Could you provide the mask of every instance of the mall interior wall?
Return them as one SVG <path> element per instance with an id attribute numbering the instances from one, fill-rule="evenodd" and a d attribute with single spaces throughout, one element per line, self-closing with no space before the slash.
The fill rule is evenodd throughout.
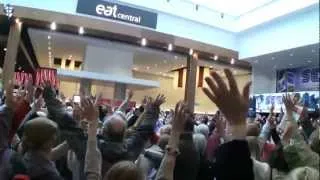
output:
<path id="1" fill-rule="evenodd" d="M 271 93 L 275 93 L 276 91 L 276 69 L 270 68 L 264 68 L 263 66 L 253 65 L 252 70 L 252 92 L 251 94 Z"/>
<path id="2" fill-rule="evenodd" d="M 319 4 L 310 7 L 305 9 L 299 12 L 277 19 L 265 24 L 256 27 L 243 32 L 239 33 L 237 37 L 237 49 L 239 53 L 240 59 L 243 59 L 271 53 L 303 46 L 319 43 Z"/>
<path id="3" fill-rule="evenodd" d="M 133 75 L 136 78 L 159 81 L 161 86 L 158 88 L 151 88 L 135 89 L 134 92 L 133 100 L 140 104 L 142 99 L 147 95 L 151 96 L 155 96 L 160 93 L 166 95 L 167 99 L 166 103 L 163 105 L 163 109 L 174 109 L 176 102 L 180 100 L 184 99 L 185 83 L 182 88 L 177 87 L 177 79 L 178 74 L 173 73 L 173 77 L 169 77 L 161 76 L 138 72 L 134 72 Z M 195 113 L 213 113 L 218 109 L 207 97 L 203 92 L 201 87 L 196 87 L 196 92 Z M 102 93 L 103 98 L 113 99 L 114 93 L 114 83 L 109 83 L 99 82 L 93 81 L 91 89 L 93 94 Z M 63 94 L 67 97 L 72 97 L 78 93 L 80 85 L 80 81 L 76 79 L 61 79 L 60 84 L 60 89 L 63 89 Z M 244 87 L 247 82 L 251 80 L 251 74 L 247 74 L 245 75 L 236 75 L 235 77 L 240 89 Z M 209 70 L 207 67 L 204 71 L 204 76 L 209 76 Z M 183 83 L 186 77 L 184 74 Z M 206 83 L 204 83 L 204 87 L 207 87 Z M 198 80 L 198 74 L 197 77 Z"/>

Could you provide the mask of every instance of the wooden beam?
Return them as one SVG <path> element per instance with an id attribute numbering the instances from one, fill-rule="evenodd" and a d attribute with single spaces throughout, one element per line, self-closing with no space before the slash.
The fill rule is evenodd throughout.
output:
<path id="1" fill-rule="evenodd" d="M 195 99 L 196 87 L 196 83 L 197 65 L 197 60 L 192 57 L 193 56 L 188 56 L 187 61 L 187 68 L 186 77 L 185 96 L 185 101 L 188 105 L 189 110 L 193 113 L 194 111 Z"/>
<path id="2" fill-rule="evenodd" d="M 4 87 L 7 87 L 9 80 L 13 80 L 15 68 L 16 60 L 17 57 L 20 40 L 21 35 L 22 23 L 17 23 L 12 20 L 11 24 L 10 25 L 10 29 L 7 42 L 7 46 L 6 47 L 7 49 L 4 60 L 3 71 Z"/>

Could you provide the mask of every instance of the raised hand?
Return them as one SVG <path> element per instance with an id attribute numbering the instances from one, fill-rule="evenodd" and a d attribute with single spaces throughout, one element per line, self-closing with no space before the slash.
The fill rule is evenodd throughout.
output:
<path id="1" fill-rule="evenodd" d="M 6 97 L 5 103 L 7 107 L 12 108 L 14 108 L 14 100 L 13 93 L 14 85 L 12 81 L 10 80 L 7 85 L 7 87 L 5 87 Z"/>
<path id="2" fill-rule="evenodd" d="M 87 121 L 95 121 L 97 120 L 99 116 L 98 109 L 95 104 L 94 104 L 90 98 L 82 98 L 81 101 L 81 117 L 87 119 Z"/>
<path id="3" fill-rule="evenodd" d="M 182 101 L 181 101 L 176 104 L 174 116 L 172 123 L 172 132 L 181 133 L 184 131 L 184 128 L 186 120 L 190 118 L 189 116 L 191 115 L 189 110 L 188 109 L 187 105 Z"/>
<path id="4" fill-rule="evenodd" d="M 34 103 L 34 107 L 36 111 L 42 110 L 40 109 L 42 108 L 44 103 L 44 100 L 41 95 Z"/>
<path id="5" fill-rule="evenodd" d="M 156 98 L 154 102 L 153 103 L 154 106 L 158 106 L 158 107 L 162 105 L 162 104 L 166 102 L 166 98 L 163 94 L 159 94 Z"/>
<path id="6" fill-rule="evenodd" d="M 252 82 L 247 83 L 244 88 L 242 94 L 240 94 L 237 84 L 232 73 L 228 68 L 224 70 L 226 76 L 229 83 L 229 89 L 226 83 L 222 80 L 221 76 L 217 74 L 217 72 L 212 71 L 210 74 L 211 77 L 206 77 L 205 79 L 209 87 L 210 88 L 203 88 L 204 93 L 208 96 L 211 101 L 217 105 L 217 106 L 225 116 L 230 125 L 246 125 L 246 115 L 248 110 L 249 104 L 249 89 Z"/>
<path id="7" fill-rule="evenodd" d="M 270 110 L 270 111 L 271 116 L 274 112 L 275 107 L 274 104 L 272 104 Z"/>
<path id="8" fill-rule="evenodd" d="M 283 99 L 282 99 L 286 109 L 287 113 L 292 113 L 295 109 L 295 105 L 293 101 L 293 100 L 289 94 L 285 94 L 287 95 L 283 95 Z"/>
<path id="9" fill-rule="evenodd" d="M 128 101 L 131 100 L 134 94 L 132 90 L 129 90 L 127 95 L 127 99 Z"/>

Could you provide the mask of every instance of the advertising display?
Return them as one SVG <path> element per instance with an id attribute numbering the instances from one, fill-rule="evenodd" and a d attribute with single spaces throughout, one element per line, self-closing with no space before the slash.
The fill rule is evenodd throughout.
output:
<path id="1" fill-rule="evenodd" d="M 277 92 L 288 92 L 307 91 L 319 91 L 319 80 L 320 78 L 319 67 L 301 67 L 303 68 L 284 69 L 277 72 Z"/>
<path id="2" fill-rule="evenodd" d="M 270 112 L 271 107 L 273 103 L 275 107 L 274 112 L 277 113 L 281 112 L 281 107 L 284 111 L 285 110 L 284 103 L 283 105 L 282 98 L 286 93 L 268 93 L 264 94 L 255 94 L 256 112 L 259 113 L 266 113 Z M 319 91 L 303 91 L 305 92 L 300 92 L 288 93 L 292 96 L 299 94 L 300 96 L 300 100 L 299 104 L 306 106 L 309 111 L 314 111 L 315 109 L 319 109 L 320 103 Z"/>
<path id="3" fill-rule="evenodd" d="M 96 16 L 103 18 L 111 19 L 116 21 L 120 21 L 128 23 L 147 27 L 155 29 L 157 24 L 157 14 L 152 12 L 147 11 L 135 8 L 104 0 L 78 0 L 78 3 L 77 8 L 75 12 L 89 15 Z"/>

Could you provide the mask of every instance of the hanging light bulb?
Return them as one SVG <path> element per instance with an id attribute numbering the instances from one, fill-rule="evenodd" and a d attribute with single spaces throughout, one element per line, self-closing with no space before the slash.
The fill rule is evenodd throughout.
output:
<path id="1" fill-rule="evenodd" d="M 84 34 L 84 29 L 81 25 L 81 28 L 80 26 L 78 31 L 80 35 Z"/>
<path id="2" fill-rule="evenodd" d="M 168 51 L 172 51 L 173 47 L 174 46 L 170 43 L 169 45 L 168 43 Z"/>
<path id="3" fill-rule="evenodd" d="M 54 31 L 55 29 L 56 31 L 57 26 L 56 28 L 56 23 L 54 22 L 52 22 L 50 26 L 50 29 Z"/>
<path id="4" fill-rule="evenodd" d="M 232 58 L 230 63 L 233 64 L 235 63 L 235 59 L 233 58 Z"/>
<path id="5" fill-rule="evenodd" d="M 193 53 L 193 49 L 190 49 L 189 51 L 189 55 L 192 55 Z"/>
<path id="6" fill-rule="evenodd" d="M 6 4 L 4 7 L 4 11 L 6 15 L 7 16 L 9 17 L 7 18 L 11 18 L 13 15 L 14 10 L 13 6 L 9 5 L 11 4 Z"/>
<path id="7" fill-rule="evenodd" d="M 146 46 L 147 45 L 147 41 L 146 38 L 142 38 L 141 43 L 142 46 Z"/>

